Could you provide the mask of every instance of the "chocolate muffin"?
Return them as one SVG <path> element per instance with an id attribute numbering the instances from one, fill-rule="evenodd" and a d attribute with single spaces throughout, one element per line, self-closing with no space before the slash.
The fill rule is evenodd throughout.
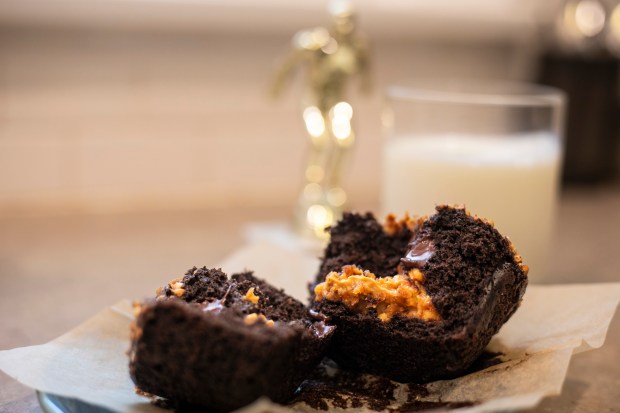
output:
<path id="1" fill-rule="evenodd" d="M 511 242 L 496 230 L 492 222 L 469 214 L 463 207 L 452 207 L 443 205 L 433 216 L 398 221 L 390 215 L 383 228 L 371 214 L 346 214 L 340 222 L 331 229 L 331 240 L 326 249 L 314 288 L 313 309 L 326 315 L 337 328 L 327 353 L 343 368 L 381 375 L 402 382 L 424 382 L 458 376 L 479 356 L 492 337 L 517 309 L 526 288 L 528 268 L 522 263 Z"/>
<path id="2" fill-rule="evenodd" d="M 305 305 L 248 272 L 232 275 L 229 279 L 220 269 L 192 268 L 184 277 L 173 280 L 158 291 L 156 299 L 135 305 L 136 319 L 131 328 L 131 341 L 129 369 L 131 378 L 141 392 L 161 397 L 174 406 L 185 409 L 201 406 L 217 412 L 230 411 L 249 404 L 263 395 L 276 402 L 286 401 L 322 358 L 334 329 L 312 315 Z"/>

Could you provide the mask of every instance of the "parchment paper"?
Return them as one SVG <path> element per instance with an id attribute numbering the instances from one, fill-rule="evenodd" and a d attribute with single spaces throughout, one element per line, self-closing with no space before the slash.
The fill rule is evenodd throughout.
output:
<path id="1" fill-rule="evenodd" d="M 603 346 L 608 327 L 620 298 L 620 283 L 541 286 L 529 286 L 520 308 L 489 345 L 489 350 L 503 352 L 507 361 L 454 380 L 440 381 L 427 385 L 430 394 L 424 400 L 435 401 L 483 401 L 482 403 L 459 411 L 486 412 L 529 408 L 536 405 L 543 397 L 560 393 L 570 359 L 573 353 Z M 129 301 L 124 301 L 104 310 L 64 335 L 44 345 L 19 348 L 0 352 L 0 369 L 25 385 L 49 393 L 74 398 L 120 412 L 160 412 L 164 410 L 150 404 L 148 400 L 134 393 L 134 387 L 128 375 L 126 352 L 129 346 L 129 325 L 132 315 Z M 227 274 L 249 268 L 301 300 L 306 300 L 306 283 L 317 268 L 318 260 L 299 251 L 267 243 L 257 243 L 241 249 L 220 264 Z M 245 413 L 274 412 L 290 412 L 291 408 L 277 406 L 266 400 L 261 400 L 241 410 Z M 306 405 L 295 405 L 298 410 L 311 410 Z"/>

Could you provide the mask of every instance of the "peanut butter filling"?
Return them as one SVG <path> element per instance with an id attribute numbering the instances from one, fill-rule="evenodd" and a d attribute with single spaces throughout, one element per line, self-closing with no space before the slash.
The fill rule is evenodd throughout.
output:
<path id="1" fill-rule="evenodd" d="M 167 285 L 169 289 L 175 296 L 179 297 L 183 297 L 186 291 L 184 287 L 186 287 L 182 281 L 183 277 L 179 277 L 170 281 Z M 159 287 L 156 291 L 156 299 L 158 300 L 165 299 L 166 295 L 164 288 Z"/>
<path id="2" fill-rule="evenodd" d="M 420 270 L 415 268 L 404 274 L 399 274 L 389 277 L 378 278 L 371 272 L 362 270 L 352 265 L 343 267 L 342 273 L 332 272 L 326 276 L 326 281 L 315 286 L 315 299 L 319 302 L 325 300 L 343 303 L 349 309 L 364 314 L 374 308 L 380 321 L 386 322 L 396 315 L 408 318 L 418 318 L 426 321 L 437 320 L 441 318 L 434 307 L 431 299 L 423 287 L 424 276 Z"/>
<path id="3" fill-rule="evenodd" d="M 254 304 L 258 304 L 259 300 L 259 297 L 255 294 L 255 290 L 254 287 L 251 287 L 247 292 L 243 298 L 244 298 L 244 300 L 248 301 Z"/>
<path id="4" fill-rule="evenodd" d="M 251 313 L 247 315 L 246 315 L 243 320 L 246 325 L 252 325 L 258 322 L 261 322 L 265 324 L 269 327 L 273 327 L 274 325 L 274 321 L 270 319 L 266 318 L 266 316 L 262 314 L 255 313 Z"/>
<path id="5" fill-rule="evenodd" d="M 383 229 L 386 234 L 392 236 L 400 232 L 405 228 L 407 228 L 411 231 L 415 231 L 417 227 L 421 226 L 424 221 L 429 217 L 425 216 L 418 216 L 410 217 L 407 212 L 402 219 L 398 219 L 394 214 L 391 213 L 386 216 L 385 221 L 383 225 Z"/>

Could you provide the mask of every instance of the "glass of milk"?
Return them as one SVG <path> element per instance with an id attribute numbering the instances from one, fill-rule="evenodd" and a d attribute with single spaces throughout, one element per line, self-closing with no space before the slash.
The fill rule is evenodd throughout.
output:
<path id="1" fill-rule="evenodd" d="M 559 90 L 545 87 L 525 84 L 427 83 L 423 86 L 392 86 L 387 89 L 387 103 L 382 117 L 386 138 L 384 143 L 381 206 L 383 214 L 391 212 L 401 216 L 406 210 L 413 215 L 433 214 L 436 204 L 464 204 L 470 212 L 492 220 L 500 232 L 510 239 L 530 270 L 530 282 L 544 281 L 552 227 L 557 203 L 562 154 L 562 131 L 565 97 Z"/>

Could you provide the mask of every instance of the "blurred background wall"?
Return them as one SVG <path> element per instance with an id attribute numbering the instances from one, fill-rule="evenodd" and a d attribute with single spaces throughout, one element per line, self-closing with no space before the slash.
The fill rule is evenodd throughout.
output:
<path id="1" fill-rule="evenodd" d="M 301 77 L 294 80 L 289 91 L 277 102 L 270 99 L 267 91 L 278 63 L 288 51 L 295 30 L 327 24 L 326 1 L 184 1 L 64 1 L 6 0 L 0 3 L 0 215 L 199 209 L 212 207 L 293 205 L 302 182 L 303 163 L 306 146 L 299 111 Z M 541 45 L 540 28 L 552 20 L 561 2 L 509 1 L 432 2 L 391 0 L 383 2 L 360 1 L 357 5 L 360 26 L 372 45 L 373 94 L 366 97 L 351 89 L 358 138 L 345 181 L 352 205 L 373 205 L 378 202 L 381 137 L 380 114 L 383 90 L 388 83 L 405 81 L 414 77 L 435 78 L 533 80 Z"/>

